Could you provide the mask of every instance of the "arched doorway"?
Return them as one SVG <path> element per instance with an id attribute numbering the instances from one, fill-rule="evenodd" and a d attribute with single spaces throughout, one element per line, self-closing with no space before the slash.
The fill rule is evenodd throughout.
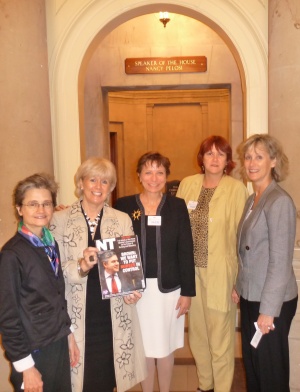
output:
<path id="1" fill-rule="evenodd" d="M 81 160 L 80 150 L 85 149 L 84 126 L 84 85 L 85 71 L 94 49 L 105 36 L 109 32 L 126 20 L 146 14 L 160 11 L 161 7 L 159 3 L 149 0 L 147 5 L 142 6 L 136 1 L 132 1 L 125 9 L 121 1 L 117 1 L 112 4 L 108 1 L 104 0 L 100 2 L 85 1 L 81 8 L 75 11 L 71 9 L 70 2 L 66 2 L 62 7 L 65 14 L 69 12 L 73 17 L 68 25 L 62 27 L 63 13 L 58 12 L 53 19 L 53 26 L 59 26 L 60 34 L 56 31 L 49 46 L 50 66 L 50 86 L 51 92 L 55 174 L 61 184 L 60 199 L 69 204 L 73 199 L 73 175 Z M 266 43 L 256 24 L 241 6 L 226 1 L 219 3 L 200 4 L 195 0 L 190 0 L 184 7 L 173 2 L 168 3 L 169 12 L 185 15 L 205 23 L 217 32 L 224 39 L 234 56 L 240 72 L 244 97 L 245 134 L 249 134 L 267 129 L 267 66 Z M 108 136 L 103 132 L 97 141 L 104 146 L 108 146 Z M 99 127 L 103 126 L 108 119 L 102 117 L 99 121 Z M 107 102 L 100 101 L 100 105 L 105 106 Z"/>

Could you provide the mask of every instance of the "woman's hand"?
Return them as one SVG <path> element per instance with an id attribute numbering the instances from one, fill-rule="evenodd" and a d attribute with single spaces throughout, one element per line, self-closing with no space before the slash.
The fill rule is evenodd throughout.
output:
<path id="1" fill-rule="evenodd" d="M 83 273 L 86 273 L 90 271 L 98 261 L 97 259 L 97 255 L 99 251 L 96 247 L 87 247 L 83 252 L 83 258 L 81 258 L 79 262 L 80 264 L 81 269 Z"/>
<path id="2" fill-rule="evenodd" d="M 123 297 L 124 302 L 129 305 L 134 304 L 136 304 L 138 301 L 142 296 L 141 292 L 135 291 L 134 292 Z"/>
<path id="3" fill-rule="evenodd" d="M 38 371 L 34 366 L 24 371 L 23 372 L 24 391 L 27 392 L 42 392 L 43 390 L 43 384 L 42 377 L 39 371 Z"/>
<path id="4" fill-rule="evenodd" d="M 260 314 L 257 320 L 257 324 L 262 334 L 267 334 L 275 329 L 273 322 L 274 321 L 274 317 L 262 314 Z"/>
<path id="5" fill-rule="evenodd" d="M 181 296 L 179 298 L 175 309 L 177 310 L 179 309 L 177 316 L 177 318 L 178 318 L 183 315 L 184 315 L 189 311 L 191 303 L 191 297 Z"/>
<path id="6" fill-rule="evenodd" d="M 78 364 L 80 356 L 80 352 L 78 347 L 73 333 L 70 333 L 68 336 L 69 355 L 70 359 L 70 363 L 71 367 L 75 367 Z"/>
<path id="7" fill-rule="evenodd" d="M 56 206 L 54 210 L 57 211 L 61 211 L 69 207 L 68 205 L 67 205 L 60 204 Z"/>
<path id="8" fill-rule="evenodd" d="M 240 298 L 236 290 L 235 289 L 234 287 L 232 290 L 231 298 L 233 303 L 238 304 L 240 300 Z"/>

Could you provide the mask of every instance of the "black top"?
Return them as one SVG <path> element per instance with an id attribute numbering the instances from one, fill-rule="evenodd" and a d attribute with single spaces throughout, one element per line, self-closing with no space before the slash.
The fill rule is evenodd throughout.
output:
<path id="1" fill-rule="evenodd" d="M 20 234 L 18 233 L 3 246 L 0 256 L 0 328 L 3 344 L 8 359 L 12 362 L 18 361 L 30 355 L 32 351 L 46 346 L 69 334 L 71 322 L 67 312 L 67 304 L 65 298 L 65 284 L 60 264 L 57 278 L 48 259 L 43 247 L 36 247 Z M 59 251 L 56 243 L 56 251 L 59 256 Z"/>
<path id="2" fill-rule="evenodd" d="M 145 278 L 157 278 L 158 266 L 158 262 L 156 242 L 156 228 L 157 227 L 153 226 L 146 225 L 146 245 L 147 243 L 146 251 L 146 255 L 147 265 Z"/>
<path id="3" fill-rule="evenodd" d="M 189 217 L 186 205 L 183 199 L 170 196 L 164 195 L 157 210 L 157 215 L 161 217 L 161 226 L 155 226 L 156 238 L 157 260 L 157 269 L 158 287 L 161 292 L 171 292 L 181 287 L 181 296 L 195 296 L 195 279 L 193 249 L 193 242 Z M 124 197 L 117 200 L 115 208 L 128 214 L 132 218 L 134 232 L 138 235 L 145 277 L 147 275 L 147 239 L 146 230 L 147 218 L 142 204 L 138 195 Z"/>
<path id="4" fill-rule="evenodd" d="M 90 271 L 88 275 L 86 297 L 85 338 L 85 356 L 84 379 L 83 392 L 111 392 L 116 385 L 114 368 L 113 351 L 113 342 L 112 327 L 110 305 L 110 299 L 103 300 L 100 285 L 98 267 L 97 263 Z M 88 230 L 88 246 L 95 247 L 95 240 L 101 240 L 100 230 L 101 220 L 100 220 L 96 229 L 93 241 L 87 222 Z"/>

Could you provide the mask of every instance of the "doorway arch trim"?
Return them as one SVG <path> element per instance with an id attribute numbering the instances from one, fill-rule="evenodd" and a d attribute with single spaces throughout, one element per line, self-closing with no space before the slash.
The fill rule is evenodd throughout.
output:
<path id="1" fill-rule="evenodd" d="M 162 3 L 151 0 L 143 1 L 131 0 L 130 4 L 121 0 L 103 0 L 99 1 L 83 0 L 75 2 L 69 0 L 65 1 L 49 0 L 47 7 L 48 33 L 48 41 L 52 128 L 54 164 L 55 175 L 60 184 L 60 201 L 69 204 L 74 200 L 73 190 L 74 186 L 73 181 L 74 173 L 81 162 L 80 155 L 80 111 L 83 106 L 81 94 L 83 86 L 82 75 L 79 70 L 84 68 L 84 62 L 89 60 L 89 54 L 105 35 L 122 23 L 132 18 L 148 13 L 158 12 L 161 8 Z M 246 136 L 259 132 L 267 132 L 268 106 L 267 94 L 268 90 L 267 47 L 265 36 L 252 16 L 242 3 L 228 0 L 213 0 L 202 2 L 195 0 L 188 0 L 183 7 L 182 2 L 172 0 L 163 2 L 170 12 L 180 13 L 198 20 L 210 26 L 221 36 L 230 48 L 237 62 L 240 71 L 244 96 L 245 124 L 245 132 Z M 261 7 L 260 15 L 265 17 L 267 24 L 267 11 L 263 8 L 263 4 L 257 0 L 256 7 Z"/>

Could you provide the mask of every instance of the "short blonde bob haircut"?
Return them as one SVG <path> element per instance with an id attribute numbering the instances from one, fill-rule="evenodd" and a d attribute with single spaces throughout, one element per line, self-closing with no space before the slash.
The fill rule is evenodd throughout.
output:
<path id="1" fill-rule="evenodd" d="M 271 174 L 272 178 L 277 182 L 283 181 L 288 174 L 289 162 L 287 157 L 283 151 L 283 149 L 279 141 L 275 138 L 267 134 L 254 134 L 247 139 L 240 147 L 240 154 L 243 163 L 245 155 L 249 149 L 253 146 L 255 150 L 255 148 L 261 148 L 265 150 L 269 155 L 271 160 L 276 159 L 276 163 L 275 167 L 271 169 Z M 243 165 L 242 170 L 242 174 L 246 177 L 245 169 Z"/>
<path id="2" fill-rule="evenodd" d="M 75 177 L 75 193 L 78 198 L 81 198 L 83 192 L 81 188 L 81 182 L 87 177 L 99 177 L 103 180 L 107 180 L 109 184 L 111 193 L 114 189 L 117 181 L 115 165 L 113 163 L 105 158 L 91 157 L 82 163 L 77 170 Z"/>

